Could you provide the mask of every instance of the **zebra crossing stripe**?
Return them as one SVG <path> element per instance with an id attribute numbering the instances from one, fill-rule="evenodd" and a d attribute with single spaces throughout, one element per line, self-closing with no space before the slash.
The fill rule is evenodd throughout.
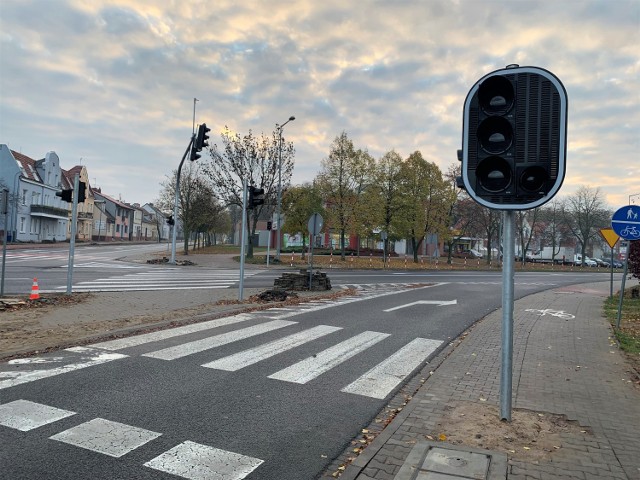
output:
<path id="1" fill-rule="evenodd" d="M 282 328 L 296 324 L 296 322 L 281 320 L 275 320 L 273 321 L 234 331 L 175 346 L 144 354 L 142 356 L 165 360 L 173 360 L 214 348 L 248 338 Z"/>
<path id="2" fill-rule="evenodd" d="M 320 325 L 253 348 L 201 365 L 204 367 L 228 371 L 236 371 L 247 366 L 251 365 L 321 337 L 342 329 L 343 328 L 339 327 Z"/>
<path id="3" fill-rule="evenodd" d="M 340 391 L 379 399 L 383 399 L 395 389 L 397 385 L 434 352 L 442 342 L 437 340 L 416 338 L 382 362 L 367 372 L 355 381 Z"/>
<path id="4" fill-rule="evenodd" d="M 370 331 L 366 331 L 353 337 L 323 351 L 314 356 L 305 359 L 271 375 L 268 378 L 301 384 L 305 384 L 377 343 L 391 335 L 389 334 Z"/>
<path id="5" fill-rule="evenodd" d="M 28 431 L 76 414 L 76 412 L 69 411 L 26 400 L 17 400 L 0 406 L 0 425 L 16 429 L 23 432 Z"/>
<path id="6" fill-rule="evenodd" d="M 105 352 L 101 350 L 93 349 L 86 347 L 73 347 L 64 350 L 70 352 L 83 354 L 82 361 L 61 366 L 56 368 L 37 370 L 0 372 L 0 378 L 5 377 L 10 377 L 0 381 L 0 389 L 7 388 L 22 384 L 31 382 L 85 368 L 120 359 L 128 357 L 127 355 Z"/>
<path id="7" fill-rule="evenodd" d="M 203 322 L 145 334 L 92 344 L 92 347 L 113 351 L 140 345 L 147 343 L 154 342 L 201 331 L 238 323 L 243 322 L 253 317 L 247 314 L 239 314 L 233 316 L 221 318 Z"/>
<path id="8" fill-rule="evenodd" d="M 110 456 L 118 458 L 162 435 L 161 434 L 140 428 L 100 418 L 97 418 L 49 437 L 51 439 Z"/>
<path id="9" fill-rule="evenodd" d="M 264 462 L 260 459 L 246 456 L 189 441 L 185 441 L 173 448 L 144 464 L 146 466 L 153 469 L 182 477 L 191 480 L 242 480 Z"/>

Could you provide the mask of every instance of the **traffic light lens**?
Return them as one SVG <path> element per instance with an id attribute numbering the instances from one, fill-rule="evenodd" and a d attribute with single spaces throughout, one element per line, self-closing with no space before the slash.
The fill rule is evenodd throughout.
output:
<path id="1" fill-rule="evenodd" d="M 541 191 L 545 184 L 548 179 L 548 175 L 546 170 L 539 166 L 535 166 L 526 168 L 521 175 L 520 179 L 520 183 L 521 187 L 527 191 L 532 192 L 537 192 Z"/>
<path id="2" fill-rule="evenodd" d="M 493 156 L 487 158 L 480 162 L 476 171 L 476 177 L 483 188 L 488 192 L 495 193 L 504 191 L 511 184 L 512 178 L 511 169 L 507 161 L 500 157 Z"/>
<path id="3" fill-rule="evenodd" d="M 487 115 L 500 115 L 509 111 L 513 105 L 514 99 L 514 89 L 512 84 L 506 77 L 500 76 L 492 76 L 484 81 L 479 87 L 478 92 L 478 98 L 480 106 Z"/>
<path id="4" fill-rule="evenodd" d="M 480 124 L 477 135 L 482 148 L 487 152 L 493 154 L 499 154 L 505 152 L 511 145 L 513 137 L 513 131 L 509 122 L 503 117 L 489 117 Z"/>

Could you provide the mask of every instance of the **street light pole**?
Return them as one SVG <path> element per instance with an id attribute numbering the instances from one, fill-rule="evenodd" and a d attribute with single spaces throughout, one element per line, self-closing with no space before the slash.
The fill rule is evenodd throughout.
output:
<path id="1" fill-rule="evenodd" d="M 279 155 L 278 166 L 278 180 L 277 203 L 277 214 L 276 244 L 276 259 L 280 261 L 281 239 L 281 208 L 282 186 L 282 132 L 284 125 L 296 119 L 292 115 L 288 120 L 281 125 L 278 126 L 279 136 L 279 147 L 278 151 Z"/>

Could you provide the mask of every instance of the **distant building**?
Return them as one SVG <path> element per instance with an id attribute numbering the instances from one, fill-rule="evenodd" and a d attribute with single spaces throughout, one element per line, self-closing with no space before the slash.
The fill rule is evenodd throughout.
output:
<path id="1" fill-rule="evenodd" d="M 5 217 L 0 215 L 0 227 L 3 233 L 7 229 L 7 239 L 12 242 L 45 242 L 64 241 L 67 237 L 69 217 L 67 203 L 55 195 L 66 183 L 58 156 L 55 152 L 48 152 L 43 159 L 35 160 L 12 150 L 5 144 L 0 144 L 0 189 L 7 189 L 9 193 L 8 213 Z"/>

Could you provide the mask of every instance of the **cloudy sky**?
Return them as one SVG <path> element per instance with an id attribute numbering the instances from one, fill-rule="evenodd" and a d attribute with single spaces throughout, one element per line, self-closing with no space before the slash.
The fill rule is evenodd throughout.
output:
<path id="1" fill-rule="evenodd" d="M 483 75 L 512 63 L 544 67 L 560 77 L 569 95 L 567 175 L 560 194 L 569 195 L 582 185 L 600 187 L 613 208 L 632 202 L 640 205 L 640 0 L 491 0 L 389 0 L 385 1 L 305 0 L 0 0 L 0 142 L 37 160 L 53 149 L 66 169 L 80 163 L 87 166 L 92 184 L 132 204 L 156 200 L 162 182 L 177 166 L 192 133 L 194 96 L 197 100 L 195 121 L 212 127 L 211 140 L 220 144 L 220 132 L 225 125 L 240 134 L 270 132 L 293 115 L 297 118 L 283 129 L 286 137 L 297 149 L 293 184 L 313 179 L 336 136 L 345 130 L 357 148 L 366 148 L 376 159 L 393 148 L 404 157 L 417 150 L 444 170 L 455 161 L 461 138 L 463 101 L 469 89 Z"/>

